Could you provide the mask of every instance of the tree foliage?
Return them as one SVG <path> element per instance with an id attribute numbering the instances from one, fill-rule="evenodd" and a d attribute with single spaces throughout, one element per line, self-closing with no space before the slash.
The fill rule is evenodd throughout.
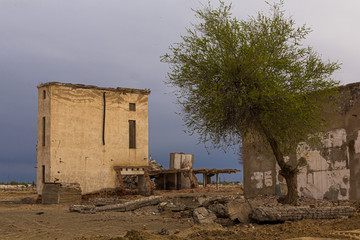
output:
<path id="1" fill-rule="evenodd" d="M 210 142 L 216 147 L 223 147 L 239 143 L 243 137 L 250 132 L 256 132 L 263 136 L 270 144 L 277 160 L 282 170 L 295 171 L 283 161 L 283 154 L 287 154 L 298 143 L 307 139 L 309 134 L 320 131 L 324 126 L 324 122 L 321 116 L 322 106 L 319 102 L 326 101 L 337 91 L 338 82 L 331 78 L 332 73 L 340 67 L 339 63 L 330 61 L 324 62 L 319 55 L 312 48 L 301 43 L 312 30 L 306 26 L 297 26 L 291 16 L 287 18 L 283 9 L 283 1 L 273 4 L 269 4 L 270 9 L 268 13 L 259 12 L 256 16 L 240 20 L 231 15 L 231 6 L 221 1 L 216 9 L 209 4 L 203 9 L 193 11 L 200 22 L 192 25 L 192 29 L 187 29 L 187 35 L 181 36 L 182 41 L 169 46 L 170 53 L 162 56 L 162 62 L 169 63 L 170 67 L 167 83 L 176 87 L 175 93 L 178 97 L 178 103 L 182 106 L 184 122 L 191 133 L 198 133 L 202 142 Z"/>

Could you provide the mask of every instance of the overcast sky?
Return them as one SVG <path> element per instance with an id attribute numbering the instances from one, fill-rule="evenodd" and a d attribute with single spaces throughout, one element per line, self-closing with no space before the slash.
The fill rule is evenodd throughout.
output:
<path id="1" fill-rule="evenodd" d="M 202 4 L 208 1 L 184 0 L 137 0 L 131 1 L 109 0 L 0 0 L 0 155 L 0 181 L 14 180 L 21 181 L 31 181 L 36 179 L 36 145 L 37 85 L 51 81 L 86 84 L 107 87 L 149 88 L 152 92 L 149 98 L 149 137 L 150 153 L 160 164 L 169 167 L 169 152 L 182 152 L 195 154 L 195 168 L 241 168 L 238 162 L 238 155 L 232 152 L 225 154 L 221 151 L 211 151 L 209 156 L 202 144 L 198 145 L 196 136 L 189 136 L 184 133 L 185 128 L 180 116 L 175 114 L 179 109 L 169 87 L 163 85 L 169 67 L 159 61 L 161 55 L 166 54 L 169 44 L 180 41 L 180 35 L 186 33 L 185 28 L 191 27 L 190 22 L 195 22 L 194 15 L 191 9 L 201 8 Z M 292 0 L 284 2 L 287 14 L 291 14 L 299 25 L 306 24 L 314 30 L 305 41 L 322 55 L 324 59 L 337 60 L 343 63 L 342 69 L 334 75 L 344 84 L 358 81 L 360 74 L 359 58 L 360 54 L 360 33 L 359 29 L 360 19 L 360 0 Z M 256 0 L 233 0 L 233 15 L 239 18 L 246 18 L 261 10 L 266 12 L 268 8 L 264 1 Z M 224 176 L 226 180 L 241 179 L 241 173 L 233 176 Z M 215 5 L 219 2 L 211 0 Z"/>

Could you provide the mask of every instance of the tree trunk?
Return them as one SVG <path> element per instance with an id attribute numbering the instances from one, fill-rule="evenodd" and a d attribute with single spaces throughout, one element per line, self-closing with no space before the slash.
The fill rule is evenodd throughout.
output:
<path id="1" fill-rule="evenodd" d="M 288 189 L 287 194 L 285 197 L 280 199 L 280 202 L 287 204 L 289 204 L 296 205 L 297 203 L 298 198 L 297 185 L 297 171 L 295 170 L 291 170 L 287 172 L 284 172 L 281 168 L 280 175 L 281 175 L 285 178 L 287 186 Z"/>
<path id="2" fill-rule="evenodd" d="M 279 174 L 285 178 L 288 190 L 287 195 L 283 198 L 279 199 L 281 203 L 296 205 L 297 203 L 298 198 L 297 187 L 297 167 L 293 167 L 286 163 L 284 159 L 283 155 L 275 139 L 268 129 L 260 123 L 260 125 L 266 138 L 270 145 L 276 160 L 281 169 Z"/>

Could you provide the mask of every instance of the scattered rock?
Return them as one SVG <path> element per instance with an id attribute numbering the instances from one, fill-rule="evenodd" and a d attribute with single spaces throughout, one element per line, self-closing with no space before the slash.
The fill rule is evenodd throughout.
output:
<path id="1" fill-rule="evenodd" d="M 205 208 L 203 207 L 201 207 L 194 210 L 193 213 L 194 222 L 198 224 L 202 224 L 213 223 L 216 218 L 216 216 L 213 212 L 209 211 Z"/>
<path id="2" fill-rule="evenodd" d="M 170 233 L 169 232 L 166 228 L 162 228 L 158 233 L 160 235 L 169 235 Z"/>

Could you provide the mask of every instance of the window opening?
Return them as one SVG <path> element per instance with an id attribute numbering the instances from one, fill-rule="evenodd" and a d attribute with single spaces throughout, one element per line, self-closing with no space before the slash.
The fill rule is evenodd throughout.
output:
<path id="1" fill-rule="evenodd" d="M 134 149 L 132 148 L 136 148 L 136 121 L 134 120 L 129 120 L 129 148 Z"/>
<path id="2" fill-rule="evenodd" d="M 132 111 L 136 111 L 136 104 L 134 103 L 129 103 L 129 110 Z"/>
<path id="3" fill-rule="evenodd" d="M 43 99 L 46 99 L 46 92 L 47 91 L 43 90 Z"/>
<path id="4" fill-rule="evenodd" d="M 45 140 L 46 126 L 45 128 L 46 124 L 46 120 L 44 116 L 43 118 L 42 125 L 42 146 L 45 146 Z"/>
<path id="5" fill-rule="evenodd" d="M 45 165 L 42 165 L 42 183 L 45 183 Z"/>

